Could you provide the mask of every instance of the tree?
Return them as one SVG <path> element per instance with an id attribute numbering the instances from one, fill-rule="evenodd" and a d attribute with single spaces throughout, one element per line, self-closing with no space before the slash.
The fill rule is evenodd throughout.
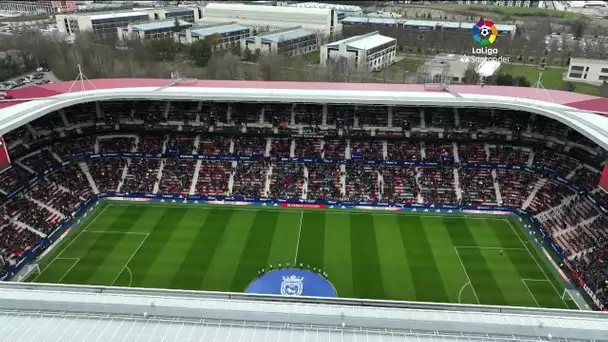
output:
<path id="1" fill-rule="evenodd" d="M 608 84 L 606 80 L 604 80 L 602 84 L 599 88 L 599 96 L 608 98 Z"/>
<path id="2" fill-rule="evenodd" d="M 178 44 L 171 38 L 162 38 L 160 39 L 154 39 L 147 41 L 145 45 L 148 51 L 154 60 L 161 61 L 173 61 L 180 48 Z"/>
<path id="3" fill-rule="evenodd" d="M 251 61 L 252 57 L 252 53 L 250 49 L 246 46 L 245 47 L 241 57 L 243 61 Z"/>
<path id="4" fill-rule="evenodd" d="M 174 33 L 181 32 L 181 25 L 179 19 L 176 17 L 174 21 L 174 25 L 172 29 L 173 34 Z"/>
<path id="5" fill-rule="evenodd" d="M 530 87 L 531 84 L 525 76 L 517 76 L 513 78 L 514 84 L 515 85 L 521 87 Z"/>
<path id="6" fill-rule="evenodd" d="M 571 24 L 571 27 L 573 31 L 573 34 L 577 40 L 583 37 L 585 32 L 587 28 L 587 22 L 581 19 L 578 19 Z"/>
<path id="7" fill-rule="evenodd" d="M 203 39 L 194 42 L 188 46 L 187 51 L 190 60 L 197 66 L 201 67 L 205 67 L 212 55 L 212 42 L 208 39 Z"/>
<path id="8" fill-rule="evenodd" d="M 562 85 L 562 90 L 565 90 L 570 92 L 574 92 L 576 87 L 575 86 L 572 82 L 564 82 Z"/>
<path id="9" fill-rule="evenodd" d="M 496 83 L 497 85 L 508 86 L 512 86 L 514 85 L 514 81 L 513 76 L 509 75 L 511 74 L 500 73 L 496 79 Z"/>
<path id="10" fill-rule="evenodd" d="M 477 84 L 480 82 L 480 78 L 478 73 L 476 72 L 475 67 L 473 64 L 469 64 L 468 68 L 465 71 L 463 79 L 463 83 L 468 84 Z"/>

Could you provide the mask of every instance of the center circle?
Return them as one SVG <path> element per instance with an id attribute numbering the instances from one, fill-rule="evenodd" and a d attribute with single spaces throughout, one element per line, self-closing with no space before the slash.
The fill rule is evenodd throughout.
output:
<path id="1" fill-rule="evenodd" d="M 276 295 L 295 296 L 336 297 L 338 296 L 333 285 L 323 276 L 314 272 L 300 269 L 289 268 L 287 269 L 274 270 L 264 274 L 249 284 L 245 292 L 250 293 Z"/>

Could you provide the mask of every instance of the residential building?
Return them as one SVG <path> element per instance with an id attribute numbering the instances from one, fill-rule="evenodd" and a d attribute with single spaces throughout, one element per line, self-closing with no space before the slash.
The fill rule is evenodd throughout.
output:
<path id="1" fill-rule="evenodd" d="M 604 81 L 608 81 L 608 60 L 602 60 L 582 58 L 571 58 L 568 70 L 565 76 L 565 81 L 582 82 L 594 85 L 601 85 Z"/>
<path id="2" fill-rule="evenodd" d="M 287 29 L 264 33 L 259 35 L 241 39 L 240 45 L 242 50 L 248 49 L 252 51 L 258 50 L 262 53 L 272 53 L 281 54 L 287 57 L 291 57 L 318 50 L 318 38 L 315 33 L 305 30 L 300 26 Z"/>
<path id="3" fill-rule="evenodd" d="M 3 11 L 13 12 L 30 13 L 47 13 L 51 14 L 58 13 L 64 13 L 76 10 L 77 8 L 77 1 L 60 1 L 38 0 L 36 1 L 0 1 L 0 10 Z"/>
<path id="4" fill-rule="evenodd" d="M 331 35 L 342 31 L 342 26 L 338 19 L 337 10 L 329 8 L 305 8 L 285 6 L 246 5 L 242 4 L 222 3 L 210 3 L 204 8 L 203 19 L 204 23 L 212 23 L 236 21 L 238 24 L 252 28 L 254 34 L 290 28 L 297 26 L 301 26 L 304 30 L 327 35 Z"/>
<path id="5" fill-rule="evenodd" d="M 251 36 L 251 29 L 247 27 L 240 25 L 235 22 L 231 22 L 229 23 L 222 23 L 192 27 L 174 34 L 174 39 L 178 42 L 185 44 L 190 44 L 199 40 L 208 39 L 212 39 L 212 45 L 214 50 L 221 50 L 237 46 L 241 40 Z"/>
<path id="6" fill-rule="evenodd" d="M 117 27 L 117 33 L 119 40 L 130 39 L 138 39 L 143 40 L 173 37 L 174 33 L 178 32 L 182 29 L 187 29 L 192 27 L 192 23 L 177 19 L 172 19 L 166 20 L 145 22 L 134 24 L 130 24 L 125 27 Z"/>
<path id="7" fill-rule="evenodd" d="M 328 65 L 331 60 L 337 60 L 345 58 L 357 69 L 366 69 L 376 71 L 380 70 L 393 64 L 395 60 L 396 46 L 397 42 L 395 38 L 383 36 L 377 32 L 373 32 L 364 35 L 356 36 L 331 43 L 322 46 L 320 59 L 322 65 Z"/>

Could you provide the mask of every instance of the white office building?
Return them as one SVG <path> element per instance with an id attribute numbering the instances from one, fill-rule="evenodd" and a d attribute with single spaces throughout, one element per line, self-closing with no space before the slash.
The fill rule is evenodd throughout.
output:
<path id="1" fill-rule="evenodd" d="M 177 8 L 144 9 L 136 11 L 104 12 L 78 13 L 74 13 L 62 15 L 56 15 L 56 21 L 59 34 L 60 33 L 71 35 L 81 31 L 90 31 L 102 35 L 117 35 L 117 28 L 127 27 L 131 24 L 141 23 L 147 21 L 176 20 L 174 19 L 182 20 L 189 23 L 194 24 L 200 21 L 202 12 L 198 7 L 189 8 L 183 7 Z"/>
<path id="2" fill-rule="evenodd" d="M 316 33 L 331 35 L 342 31 L 342 26 L 338 19 L 337 11 L 330 8 L 309 8 L 237 4 L 227 3 L 210 3 L 204 8 L 203 19 L 204 23 L 211 23 L 236 21 L 239 24 L 252 28 L 255 34 L 300 26 L 304 29 Z"/>
<path id="3" fill-rule="evenodd" d="M 237 46 L 241 40 L 250 36 L 251 36 L 251 29 L 247 27 L 240 25 L 235 22 L 231 22 L 229 23 L 222 23 L 192 27 L 174 34 L 175 41 L 184 44 L 190 44 L 197 41 L 207 39 L 211 39 L 213 50 L 219 50 L 226 49 Z"/>
<path id="4" fill-rule="evenodd" d="M 286 4 L 286 6 L 305 8 L 324 8 L 333 9 L 337 11 L 338 20 L 340 21 L 346 17 L 353 16 L 359 16 L 363 15 L 363 9 L 359 6 L 346 5 L 325 3 L 311 2 L 303 2 L 305 3 Z"/>
<path id="5" fill-rule="evenodd" d="M 608 81 L 608 61 L 604 60 L 600 60 L 583 58 L 571 58 L 570 64 L 565 79 L 566 81 L 581 82 L 596 85 L 601 85 L 604 81 Z"/>
<path id="6" fill-rule="evenodd" d="M 281 54 L 287 57 L 292 57 L 314 51 L 318 50 L 318 42 L 317 35 L 313 32 L 305 30 L 301 26 L 265 33 L 255 36 L 242 39 L 240 45 L 242 50 L 248 49 L 252 51 L 258 50 L 262 53 L 272 53 Z"/>
<path id="7" fill-rule="evenodd" d="M 171 20 L 166 20 L 146 22 L 135 24 L 130 24 L 125 27 L 118 27 L 117 32 L 119 40 L 132 39 L 136 39 L 145 40 L 172 37 L 174 32 L 176 32 L 178 24 L 180 29 L 186 29 L 191 27 L 193 24 L 182 20 L 175 21 L 174 19 Z"/>
<path id="8" fill-rule="evenodd" d="M 368 34 L 352 37 L 324 45 L 321 48 L 320 60 L 322 65 L 328 65 L 331 60 L 338 60 L 345 57 L 350 63 L 358 69 L 365 69 L 377 71 L 387 67 L 393 64 L 395 60 L 396 48 L 396 39 L 380 35 L 377 31 Z"/>

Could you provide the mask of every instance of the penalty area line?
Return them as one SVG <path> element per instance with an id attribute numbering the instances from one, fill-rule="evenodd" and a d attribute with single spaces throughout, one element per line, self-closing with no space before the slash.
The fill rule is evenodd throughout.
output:
<path id="1" fill-rule="evenodd" d="M 296 266 L 299 249 L 300 240 L 302 227 L 303 217 L 304 212 L 302 210 L 300 217 L 298 232 L 298 236 L 296 246 L 294 261 L 294 267 Z"/>
<path id="2" fill-rule="evenodd" d="M 454 251 L 455 249 L 456 254 L 468 281 L 470 284 L 478 304 L 481 304 L 477 294 L 474 288 L 470 278 L 458 251 L 458 250 L 455 245 L 454 247 Z"/>
<path id="3" fill-rule="evenodd" d="M 120 271 L 114 279 L 111 284 L 111 286 L 114 286 L 114 284 L 119 277 L 126 268 L 129 272 L 131 276 L 129 287 L 131 286 L 132 280 L 132 275 L 131 271 L 128 266 L 131 261 L 136 254 L 143 245 L 149 236 L 149 233 L 145 233 L 145 237 L 143 238 L 141 242 L 126 262 L 122 269 Z"/>

